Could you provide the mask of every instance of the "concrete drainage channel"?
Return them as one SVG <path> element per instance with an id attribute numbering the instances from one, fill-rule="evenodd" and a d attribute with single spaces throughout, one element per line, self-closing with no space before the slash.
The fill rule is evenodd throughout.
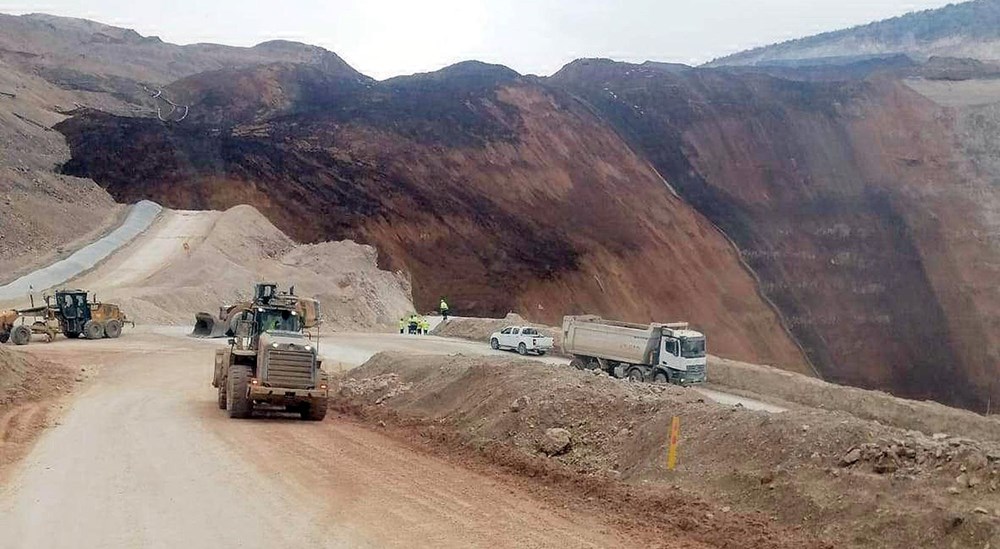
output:
<path id="1" fill-rule="evenodd" d="M 104 237 L 86 246 L 64 259 L 22 277 L 6 285 L 0 287 L 0 300 L 8 300 L 26 297 L 31 290 L 43 290 L 55 287 L 93 268 L 99 263 L 149 228 L 162 210 L 162 206 L 150 201 L 141 201 L 132 207 L 125 221 L 116 229 Z"/>

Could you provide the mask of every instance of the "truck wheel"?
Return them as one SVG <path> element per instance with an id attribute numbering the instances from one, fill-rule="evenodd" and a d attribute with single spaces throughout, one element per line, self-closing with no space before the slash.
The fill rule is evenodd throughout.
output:
<path id="1" fill-rule="evenodd" d="M 657 371 L 655 374 L 653 379 L 654 383 L 663 384 L 669 384 L 669 378 L 667 374 L 661 371 Z"/>
<path id="2" fill-rule="evenodd" d="M 10 337 L 10 333 L 6 331 L 0 331 L 0 344 L 6 344 Z"/>
<path id="3" fill-rule="evenodd" d="M 586 370 L 586 363 L 581 358 L 576 357 L 571 360 L 570 365 L 572 367 L 579 370 Z"/>
<path id="4" fill-rule="evenodd" d="M 223 410 L 227 410 L 227 394 L 225 388 L 226 383 L 220 383 L 218 389 L 218 403 L 219 409 Z"/>
<path id="5" fill-rule="evenodd" d="M 628 371 L 628 380 L 636 382 L 640 382 L 644 381 L 644 376 L 641 370 L 637 368 L 634 368 Z"/>
<path id="6" fill-rule="evenodd" d="M 16 345 L 25 345 L 30 342 L 31 334 L 30 328 L 22 325 L 14 328 L 10 337 L 12 342 Z"/>
<path id="7" fill-rule="evenodd" d="M 87 339 L 96 340 L 104 337 L 104 327 L 99 323 L 91 320 L 84 323 L 84 334 Z"/>
<path id="8" fill-rule="evenodd" d="M 523 342 L 518 344 L 517 350 L 520 355 L 525 355 L 527 354 L 527 350 L 526 346 Z"/>
<path id="9" fill-rule="evenodd" d="M 493 350 L 498 350 L 499 348 L 499 343 L 497 339 L 496 338 L 492 338 L 490 342 L 490 345 Z"/>
<path id="10" fill-rule="evenodd" d="M 310 421 L 322 421 L 326 416 L 328 405 L 328 399 L 319 398 L 314 400 L 305 407 L 301 412 L 302 419 Z"/>
<path id="11" fill-rule="evenodd" d="M 227 406 L 228 411 L 231 418 L 248 418 L 252 413 L 252 404 L 247 394 L 250 376 L 252 372 L 250 366 L 239 364 L 233 364 L 229 366 L 228 375 L 228 386 L 226 390 Z"/>
<path id="12" fill-rule="evenodd" d="M 106 337 L 111 338 L 118 338 L 121 334 L 122 330 L 122 326 L 119 320 L 113 319 L 108 321 L 105 327 L 105 333 Z"/>

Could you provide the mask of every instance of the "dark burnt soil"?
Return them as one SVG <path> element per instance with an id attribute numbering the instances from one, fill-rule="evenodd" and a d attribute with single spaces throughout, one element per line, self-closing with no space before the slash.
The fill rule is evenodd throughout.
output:
<path id="1" fill-rule="evenodd" d="M 961 287 L 979 288 L 990 284 L 973 268 L 996 261 L 996 250 L 973 235 L 991 232 L 974 214 L 977 193 L 990 192 L 989 184 L 963 179 L 948 115 L 886 75 L 858 72 L 859 67 L 803 71 L 795 81 L 748 70 L 666 70 L 653 64 L 631 65 L 589 59 L 569 65 L 551 79 L 551 83 L 574 91 L 652 162 L 682 196 L 730 236 L 761 280 L 761 290 L 778 306 L 792 332 L 826 380 L 869 388 L 880 388 L 908 398 L 927 398 L 984 412 L 996 373 L 997 340 L 988 329 L 1000 312 L 973 308 Z"/>
<path id="2" fill-rule="evenodd" d="M 92 177 L 123 202 L 147 197 L 174 208 L 221 209 L 244 203 L 254 205 L 286 233 L 304 242 L 349 238 L 378 247 L 382 267 L 411 273 L 415 300 L 421 310 L 433 309 L 444 295 L 457 313 L 499 316 L 516 309 L 537 320 L 558 323 L 563 314 L 586 312 L 641 321 L 683 318 L 715 334 L 713 346 L 719 353 L 804 371 L 805 361 L 757 290 L 729 243 L 700 215 L 670 193 L 654 170 L 582 104 L 558 90 L 548 89 L 503 67 L 468 62 L 434 73 L 373 83 L 301 66 L 275 64 L 245 70 L 205 73 L 173 84 L 167 91 L 191 105 L 190 117 L 177 124 L 151 119 L 123 118 L 96 111 L 84 111 L 59 125 L 74 154 L 63 171 Z"/>

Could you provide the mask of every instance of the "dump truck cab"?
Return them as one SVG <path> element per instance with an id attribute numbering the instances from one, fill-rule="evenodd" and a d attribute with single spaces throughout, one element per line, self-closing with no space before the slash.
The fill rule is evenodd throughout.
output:
<path id="1" fill-rule="evenodd" d="M 685 323 L 682 327 L 676 325 L 672 327 L 668 325 L 661 328 L 662 333 L 658 357 L 659 368 L 667 374 L 670 381 L 683 384 L 704 382 L 705 378 L 707 361 L 706 354 L 706 339 L 704 334 L 687 328 Z"/>
<path id="2" fill-rule="evenodd" d="M 328 397 L 327 377 L 322 367 L 315 344 L 304 331 L 305 326 L 299 308 L 298 298 L 291 293 L 278 293 L 274 284 L 258 284 L 255 293 L 254 306 L 244 311 L 235 324 L 234 337 L 230 339 L 230 348 L 216 351 L 216 364 L 213 384 L 219 391 L 219 407 L 228 410 L 231 417 L 239 418 L 248 417 L 255 411 L 267 408 L 299 413 L 304 419 L 321 420 L 325 417 Z"/>

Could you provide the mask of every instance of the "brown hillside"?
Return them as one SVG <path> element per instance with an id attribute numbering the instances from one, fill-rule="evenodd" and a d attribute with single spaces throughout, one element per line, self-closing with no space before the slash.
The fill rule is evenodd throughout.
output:
<path id="1" fill-rule="evenodd" d="M 802 356 L 763 301 L 732 247 L 704 218 L 671 193 L 655 171 L 627 148 L 618 136 L 578 102 L 499 67 L 470 63 L 433 74 L 386 81 L 368 91 L 329 84 L 329 74 L 308 67 L 274 66 L 251 69 L 223 79 L 215 72 L 181 81 L 169 89 L 191 99 L 192 117 L 177 125 L 87 111 L 59 126 L 76 153 L 65 171 L 94 177 L 121 201 L 150 196 L 168 206 L 222 209 L 241 203 L 254 204 L 287 233 L 305 241 L 349 238 L 377 246 L 390 269 L 406 268 L 413 276 L 414 296 L 420 308 L 429 309 L 445 294 L 459 312 L 498 315 L 517 308 L 542 321 L 555 322 L 565 313 L 593 312 L 628 319 L 687 319 L 711 332 L 717 352 L 804 369 Z M 229 103 L 215 102 L 235 79 L 256 90 L 274 90 L 274 95 L 239 94 Z"/>
<path id="2" fill-rule="evenodd" d="M 710 70 L 673 71 L 601 61 L 579 61 L 552 78 L 584 98 L 659 169 L 692 204 L 729 234 L 762 280 L 762 288 L 788 317 L 794 333 L 827 379 L 867 387 L 886 388 L 910 397 L 931 398 L 984 410 L 995 377 L 1000 342 L 996 328 L 1000 312 L 1000 290 L 996 285 L 1000 251 L 995 235 L 998 195 L 996 186 L 970 168 L 967 155 L 957 149 L 953 116 L 887 74 L 860 81 L 802 82 L 751 73 Z"/>

